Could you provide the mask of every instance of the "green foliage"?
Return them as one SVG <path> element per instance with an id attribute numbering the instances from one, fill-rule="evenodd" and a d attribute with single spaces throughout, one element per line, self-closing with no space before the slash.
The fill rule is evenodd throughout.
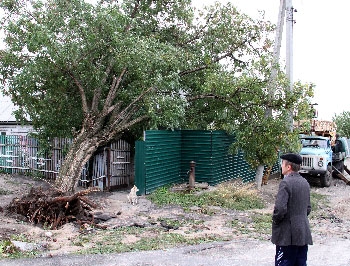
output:
<path id="1" fill-rule="evenodd" d="M 186 112 L 198 106 L 192 106 L 192 98 L 214 91 L 225 95 L 230 89 L 230 78 L 241 69 L 253 64 L 248 61 L 244 62 L 240 58 L 247 55 L 258 58 L 269 50 L 258 47 L 259 43 L 269 43 L 269 33 L 273 31 L 273 26 L 265 22 L 254 20 L 239 12 L 230 3 L 225 6 L 218 4 L 196 13 L 187 1 L 145 1 L 134 10 L 134 1 L 124 1 L 112 4 L 105 0 L 98 5 L 93 5 L 77 0 L 67 2 L 55 0 L 50 2 L 40 1 L 19 1 L 8 3 L 3 1 L 2 5 L 7 11 L 3 28 L 6 35 L 5 41 L 7 46 L 0 69 L 1 77 L 8 87 L 6 91 L 21 109 L 17 112 L 18 118 L 24 119 L 26 114 L 30 115 L 34 125 L 44 136 L 70 136 L 81 129 L 88 111 L 94 111 L 93 115 L 97 115 L 94 109 L 84 110 L 85 99 L 89 108 L 99 92 L 99 111 L 108 102 L 110 106 L 124 108 L 148 88 L 153 88 L 137 105 L 134 117 L 149 116 L 149 128 L 171 128 L 194 124 L 190 121 L 185 123 Z M 111 99 L 109 93 L 114 80 L 122 73 L 123 69 L 127 69 L 127 73 L 123 76 L 117 92 Z M 217 84 L 218 79 L 224 81 Z"/>
<path id="2" fill-rule="evenodd" d="M 279 152 L 297 152 L 301 149 L 298 137 L 299 130 L 293 130 L 290 110 L 293 110 L 293 118 L 294 124 L 300 121 L 311 118 L 311 114 L 309 106 L 310 99 L 313 94 L 313 85 L 304 85 L 296 82 L 293 93 L 287 91 L 277 96 L 270 102 L 273 107 L 269 116 L 266 107 L 261 104 L 257 104 L 252 107 L 252 112 L 254 115 L 248 116 L 244 119 L 238 122 L 235 128 L 233 128 L 237 141 L 231 146 L 231 151 L 236 154 L 239 150 L 243 150 L 245 158 L 254 168 L 260 165 L 272 165 L 277 161 Z M 258 98 L 265 99 L 261 94 Z"/>
<path id="3" fill-rule="evenodd" d="M 333 121 L 336 123 L 337 127 L 337 133 L 338 133 L 343 137 L 350 138 L 350 111 L 343 111 L 341 114 L 337 115 L 336 114 L 334 118 L 333 116 Z"/>
<path id="4" fill-rule="evenodd" d="M 219 3 L 199 11 L 192 7 L 189 0 L 173 1 L 142 1 L 135 7 L 135 1 L 101 1 L 94 5 L 79 0 L 23 1 L 2 1 L 0 5 L 6 12 L 0 28 L 4 31 L 6 48 L 1 52 L 0 72 L 1 90 L 10 95 L 19 109 L 16 114 L 17 118 L 25 122 L 28 114 L 34 126 L 43 137 L 73 137 L 85 132 L 84 137 L 100 141 L 90 146 L 97 146 L 126 132 L 140 136 L 143 129 L 168 128 L 223 129 L 236 134 L 237 143 L 233 150 L 243 149 L 248 162 L 254 167 L 260 164 L 270 164 L 276 162 L 276 149 L 296 149 L 296 137 L 288 132 L 288 112 L 293 111 L 296 120 L 303 118 L 308 99 L 312 93 L 312 86 L 296 83 L 292 94 L 285 89 L 288 85 L 284 74 L 278 70 L 278 78 L 274 85 L 276 93 L 272 95 L 269 81 L 271 72 L 274 25 L 259 19 L 253 19 L 241 13 L 230 3 L 223 5 Z M 270 110 L 273 115 L 271 119 L 265 116 Z"/>

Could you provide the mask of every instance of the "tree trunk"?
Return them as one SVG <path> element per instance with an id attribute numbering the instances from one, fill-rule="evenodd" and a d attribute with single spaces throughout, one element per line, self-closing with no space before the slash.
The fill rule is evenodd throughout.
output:
<path id="1" fill-rule="evenodd" d="M 256 170 L 256 174 L 255 178 L 258 191 L 259 190 L 261 189 L 262 180 L 264 169 L 264 165 L 259 165 Z"/>
<path id="2" fill-rule="evenodd" d="M 83 135 L 79 135 L 74 141 L 71 146 L 67 155 L 62 165 L 58 176 L 55 182 L 55 187 L 59 190 L 64 193 L 69 192 L 74 192 L 76 186 L 80 177 L 83 168 L 92 155 L 103 142 L 98 136 L 89 137 Z"/>

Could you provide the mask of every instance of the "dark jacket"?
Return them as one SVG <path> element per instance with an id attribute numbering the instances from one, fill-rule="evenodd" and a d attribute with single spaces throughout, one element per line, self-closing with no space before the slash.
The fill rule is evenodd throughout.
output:
<path id="1" fill-rule="evenodd" d="M 293 245 L 300 246 L 312 244 L 312 238 L 308 218 L 309 213 L 311 212 L 310 195 L 310 187 L 307 181 L 299 173 L 292 173 L 284 177 L 280 184 L 276 199 L 272 220 L 273 220 L 272 229 L 272 235 L 271 242 L 279 246 L 286 246 Z"/>

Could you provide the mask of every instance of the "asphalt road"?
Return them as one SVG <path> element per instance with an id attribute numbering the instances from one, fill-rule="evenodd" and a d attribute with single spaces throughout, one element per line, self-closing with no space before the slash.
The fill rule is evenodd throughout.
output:
<path id="1" fill-rule="evenodd" d="M 233 266 L 269 266 L 274 265 L 274 260 L 275 246 L 271 243 L 267 241 L 251 240 L 235 240 L 237 241 L 221 242 L 164 250 L 125 253 L 119 254 L 89 255 L 71 255 L 30 259 L 8 260 L 0 260 L 0 266 L 18 266 L 22 265 L 31 266 L 61 266 L 82 265 L 91 266 L 95 265 L 106 266 L 193 266 Z M 350 266 L 350 239 L 341 239 L 333 238 L 331 239 L 320 239 L 313 245 L 309 247 L 308 260 L 308 266 L 318 266 L 322 265 L 329 266 Z"/>

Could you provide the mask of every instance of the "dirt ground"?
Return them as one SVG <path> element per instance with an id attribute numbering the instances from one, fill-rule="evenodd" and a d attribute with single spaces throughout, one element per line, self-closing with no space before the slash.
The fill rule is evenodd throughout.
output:
<path id="1" fill-rule="evenodd" d="M 269 234 L 262 235 L 249 225 L 251 221 L 251 215 L 256 212 L 271 214 L 273 209 L 274 201 L 280 180 L 276 178 L 271 178 L 267 185 L 262 186 L 260 194 L 266 205 L 264 209 L 244 211 L 225 210 L 213 207 L 210 215 L 200 213 L 195 207 L 189 212 L 184 212 L 181 208 L 174 206 L 159 208 L 155 206 L 144 196 L 140 196 L 138 204 L 134 205 L 127 202 L 128 189 L 115 192 L 95 192 L 89 195 L 89 199 L 98 204 L 99 208 L 92 211 L 98 220 L 109 229 L 125 226 L 132 226 L 139 225 L 146 226 L 153 221 L 153 225 L 162 226 L 159 218 L 170 219 L 186 219 L 201 220 L 205 222 L 198 224 L 187 225 L 192 228 L 181 227 L 176 229 L 176 233 L 191 237 L 208 236 L 212 235 L 225 237 L 229 235 L 230 239 L 248 237 L 242 233 L 243 231 L 233 227 L 228 227 L 226 221 L 234 219 L 238 221 L 238 225 L 246 227 L 250 237 L 269 240 Z M 8 238 L 12 235 L 17 235 L 42 246 L 44 250 L 42 254 L 50 256 L 73 253 L 87 247 L 74 245 L 74 239 L 80 234 L 85 233 L 92 228 L 82 228 L 72 223 L 67 224 L 57 230 L 50 230 L 27 223 L 23 217 L 7 214 L 6 207 L 14 197 L 20 197 L 28 192 L 31 187 L 36 186 L 48 187 L 48 183 L 23 176 L 0 175 L 0 241 Z M 348 206 L 350 202 L 350 187 L 337 178 L 329 188 L 322 188 L 316 183 L 311 183 L 311 190 L 326 197 L 329 202 L 320 205 L 318 211 L 311 214 L 310 219 L 314 241 L 319 243 L 326 242 L 328 238 L 335 237 L 347 239 L 350 234 L 350 210 Z M 125 237 L 124 242 L 129 243 L 137 241 L 139 237 L 131 234 Z"/>

